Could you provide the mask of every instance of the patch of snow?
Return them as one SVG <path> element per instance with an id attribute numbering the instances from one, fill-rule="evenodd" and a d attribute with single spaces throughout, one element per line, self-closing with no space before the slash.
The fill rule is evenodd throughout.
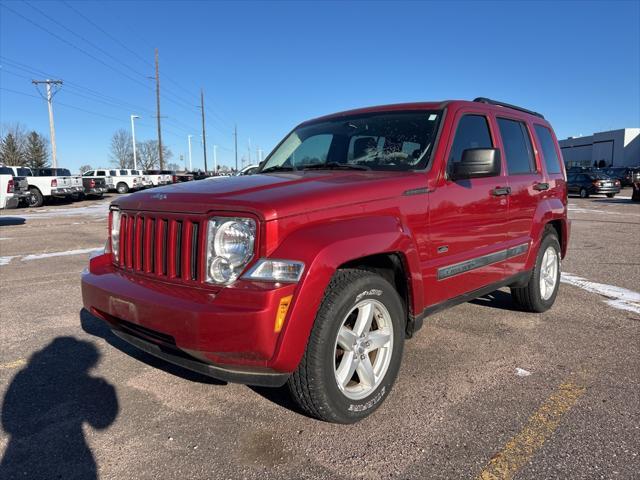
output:
<path id="1" fill-rule="evenodd" d="M 599 283 L 589 281 L 581 277 L 567 273 L 561 273 L 561 282 L 578 287 L 590 292 L 595 293 L 607 298 L 606 303 L 615 308 L 640 314 L 640 293 L 620 287 Z"/>
<path id="2" fill-rule="evenodd" d="M 22 257 L 21 261 L 30 261 L 62 256 L 67 256 L 85 254 L 89 253 L 89 254 L 104 250 L 103 247 L 93 247 L 95 248 L 79 249 L 66 251 L 27 255 Z"/>
<path id="3" fill-rule="evenodd" d="M 82 216 L 100 216 L 106 218 L 109 210 L 109 203 L 107 202 L 89 206 L 72 208 L 63 208 L 57 209 L 37 210 L 31 213 L 20 214 L 19 216 L 26 219 L 40 219 L 61 217 Z"/>
<path id="4" fill-rule="evenodd" d="M 530 376 L 531 374 L 531 372 L 527 370 L 520 368 L 516 368 L 515 371 L 516 376 L 523 377 Z"/>
<path id="5" fill-rule="evenodd" d="M 0 257 L 0 266 L 7 265 L 10 263 L 13 258 L 17 258 L 14 256 L 2 256 L 4 257 Z"/>

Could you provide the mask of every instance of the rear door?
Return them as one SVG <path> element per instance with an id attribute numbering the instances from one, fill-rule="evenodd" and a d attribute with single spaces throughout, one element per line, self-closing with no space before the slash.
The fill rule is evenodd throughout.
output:
<path id="1" fill-rule="evenodd" d="M 499 281 L 504 277 L 504 260 L 500 254 L 506 247 L 506 226 L 508 203 L 503 191 L 507 181 L 503 175 L 454 181 L 443 171 L 435 189 L 429 195 L 429 235 L 430 261 L 425 273 L 426 278 L 434 278 L 433 282 L 424 282 L 430 286 L 425 293 L 428 304 L 435 304 Z M 447 151 L 445 170 L 449 170 L 453 163 L 461 161 L 463 151 L 472 148 L 493 148 L 496 144 L 496 138 L 488 118 L 484 113 L 470 109 L 462 109 L 457 113 Z"/>
<path id="2" fill-rule="evenodd" d="M 532 236 L 535 216 L 538 205 L 545 196 L 549 188 L 549 184 L 544 177 L 542 169 L 537 160 L 534 150 L 531 132 L 529 126 L 525 121 L 515 118 L 503 116 L 497 116 L 496 121 L 500 135 L 502 150 L 506 165 L 508 180 L 508 185 L 510 189 L 507 226 L 508 246 L 510 253 L 506 266 L 506 275 L 510 276 L 522 271 L 527 258 L 528 251 L 534 242 Z"/>

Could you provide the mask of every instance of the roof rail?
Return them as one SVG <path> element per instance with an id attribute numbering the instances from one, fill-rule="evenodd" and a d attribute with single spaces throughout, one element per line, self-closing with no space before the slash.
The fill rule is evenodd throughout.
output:
<path id="1" fill-rule="evenodd" d="M 543 115 L 537 112 L 520 107 L 507 103 L 498 101 L 483 97 L 477 97 L 472 101 L 476 102 L 500 106 L 513 109 L 533 115 L 538 117 L 544 119 Z"/>

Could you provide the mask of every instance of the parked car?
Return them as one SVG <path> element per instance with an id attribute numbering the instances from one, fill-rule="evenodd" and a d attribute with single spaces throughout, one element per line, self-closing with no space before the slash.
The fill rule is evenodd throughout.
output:
<path id="1" fill-rule="evenodd" d="M 633 186 L 633 173 L 634 169 L 631 167 L 607 167 L 609 168 L 602 169 L 601 172 L 611 177 L 620 181 L 621 187 L 629 186 Z"/>
<path id="2" fill-rule="evenodd" d="M 591 195 L 602 194 L 606 195 L 608 198 L 612 198 L 620 192 L 620 181 L 602 173 L 596 172 L 588 172 L 586 173 L 570 173 L 567 178 L 568 190 L 568 194 L 577 194 L 582 198 L 587 198 Z"/>
<path id="3" fill-rule="evenodd" d="M 508 285 L 514 301 L 523 311 L 542 312 L 553 306 L 560 281 L 560 258 L 565 256 L 569 238 L 566 178 L 556 137 L 542 114 L 480 97 L 474 101 L 453 101 L 382 106 L 329 115 L 300 124 L 267 158 L 258 174 L 165 187 L 162 192 L 140 192 L 113 201 L 110 213 L 110 239 L 104 254 L 94 257 L 82 277 L 83 306 L 109 324 L 118 336 L 155 356 L 222 380 L 265 386 L 288 385 L 293 397 L 307 414 L 332 422 L 352 423 L 368 416 L 386 400 L 399 371 L 405 339 L 414 335 L 428 315 Z"/>
<path id="4" fill-rule="evenodd" d="M 106 187 L 108 191 L 115 191 L 114 175 L 112 175 L 112 171 L 115 175 L 115 170 L 101 169 L 87 171 L 82 174 L 83 180 L 87 179 L 104 180 Z"/>
<path id="5" fill-rule="evenodd" d="M 256 173 L 259 169 L 259 165 L 249 165 L 236 172 L 235 175 L 236 176 L 251 175 Z"/>
<path id="6" fill-rule="evenodd" d="M 114 180 L 115 189 L 118 193 L 123 194 L 133 191 L 139 190 L 144 188 L 143 177 L 139 174 L 131 174 L 131 171 L 127 169 L 114 169 L 109 171 Z"/>
<path id="7" fill-rule="evenodd" d="M 28 205 L 31 207 L 41 207 L 44 203 L 45 199 L 52 198 L 71 198 L 72 195 L 78 192 L 77 188 L 68 169 L 58 168 L 46 168 L 32 169 L 25 167 L 9 166 L 15 173 L 20 169 L 27 174 L 26 177 L 29 187 Z"/>
<path id="8" fill-rule="evenodd" d="M 148 170 L 143 173 L 148 176 L 154 186 L 162 186 L 171 183 L 170 176 L 164 174 L 159 170 Z"/>
<path id="9" fill-rule="evenodd" d="M 185 172 L 172 172 L 172 183 L 178 183 L 192 181 L 194 180 L 194 176 L 193 173 Z"/>
<path id="10" fill-rule="evenodd" d="M 102 198 L 104 194 L 108 192 L 108 187 L 106 183 L 106 177 L 93 177 L 84 176 L 82 177 L 84 192 L 80 195 L 83 200 L 86 196 L 98 198 Z"/>
<path id="11" fill-rule="evenodd" d="M 29 190 L 29 186 L 27 176 L 31 174 L 30 169 L 23 167 L 5 167 L 11 169 L 13 173 L 14 187 L 14 196 L 18 198 L 19 205 L 28 205 L 30 201 L 31 194 Z"/>
<path id="12" fill-rule="evenodd" d="M 146 175 L 142 170 L 126 169 L 128 175 L 140 178 L 139 179 L 139 183 L 143 186 L 140 188 L 150 188 L 154 186 L 150 176 Z"/>
<path id="13" fill-rule="evenodd" d="M 15 193 L 15 184 L 13 174 L 14 173 L 12 169 L 8 167 L 0 166 L 0 209 L 12 209 L 17 207 L 19 203 L 19 197 Z"/>

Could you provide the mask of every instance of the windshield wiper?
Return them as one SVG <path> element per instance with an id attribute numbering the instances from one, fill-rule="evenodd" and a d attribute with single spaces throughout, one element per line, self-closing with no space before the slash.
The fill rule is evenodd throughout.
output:
<path id="1" fill-rule="evenodd" d="M 325 163 L 321 163 L 311 164 L 305 165 L 300 168 L 302 170 L 315 169 L 319 170 L 324 169 L 330 170 L 331 169 L 360 170 L 371 170 L 370 167 L 364 165 L 350 164 L 346 164 L 335 162 L 329 162 Z"/>
<path id="2" fill-rule="evenodd" d="M 264 169 L 256 173 L 266 173 L 282 171 L 293 171 L 294 169 L 293 167 L 289 166 L 273 166 Z"/>

